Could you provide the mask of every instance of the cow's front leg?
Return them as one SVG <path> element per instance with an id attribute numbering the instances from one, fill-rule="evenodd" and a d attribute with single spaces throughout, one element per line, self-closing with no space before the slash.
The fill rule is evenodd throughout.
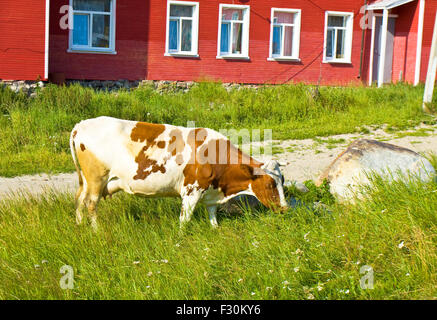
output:
<path id="1" fill-rule="evenodd" d="M 207 206 L 207 208 L 209 215 L 209 219 L 211 224 L 213 228 L 217 228 L 218 227 L 217 218 L 216 220 L 217 205 L 210 205 L 212 206 Z"/>
<path id="2" fill-rule="evenodd" d="M 202 191 L 194 190 L 196 191 L 192 191 L 189 195 L 184 195 L 182 198 L 182 205 L 180 219 L 180 228 L 182 229 L 186 223 L 190 221 L 195 208 L 200 199 L 202 195 Z"/>

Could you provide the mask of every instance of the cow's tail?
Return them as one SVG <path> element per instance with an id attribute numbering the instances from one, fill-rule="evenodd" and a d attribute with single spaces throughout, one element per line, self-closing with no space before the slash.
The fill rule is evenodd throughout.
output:
<path id="1" fill-rule="evenodd" d="M 79 186 L 82 187 L 83 185 L 83 180 L 81 171 L 77 158 L 75 143 L 74 139 L 78 131 L 77 130 L 77 126 L 75 126 L 72 131 L 70 137 L 70 148 L 74 164 L 78 175 L 79 181 Z"/>

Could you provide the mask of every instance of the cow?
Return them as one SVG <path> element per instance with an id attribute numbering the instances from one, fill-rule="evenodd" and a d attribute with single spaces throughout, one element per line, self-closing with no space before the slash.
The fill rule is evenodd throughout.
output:
<path id="1" fill-rule="evenodd" d="M 190 219 L 198 202 L 204 203 L 208 212 L 211 225 L 217 227 L 216 212 L 219 205 L 238 195 L 246 194 L 255 196 L 261 203 L 277 212 L 282 212 L 288 208 L 283 189 L 283 178 L 277 162 L 273 161 L 262 163 L 239 150 L 222 133 L 206 128 L 189 128 L 164 124 L 158 124 L 125 120 L 108 117 L 100 117 L 82 121 L 73 128 L 70 138 L 70 148 L 79 179 L 79 187 L 76 194 L 76 223 L 82 224 L 82 211 L 87 207 L 93 229 L 97 229 L 97 207 L 99 200 L 120 191 L 147 197 L 181 197 L 182 203 L 180 218 L 181 229 Z"/>

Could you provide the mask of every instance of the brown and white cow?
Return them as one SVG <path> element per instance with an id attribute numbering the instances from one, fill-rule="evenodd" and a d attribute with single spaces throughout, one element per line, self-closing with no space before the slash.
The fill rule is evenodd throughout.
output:
<path id="1" fill-rule="evenodd" d="M 79 225 L 82 221 L 82 209 L 87 206 L 92 225 L 96 229 L 96 208 L 100 198 L 122 190 L 128 193 L 149 197 L 178 196 L 182 197 L 182 206 L 180 218 L 181 227 L 190 220 L 196 204 L 200 201 L 206 205 L 212 226 L 217 227 L 216 212 L 217 206 L 238 195 L 245 194 L 254 195 L 266 206 L 275 210 L 283 210 L 287 208 L 283 187 L 283 179 L 277 163 L 271 161 L 264 165 L 239 150 L 223 135 L 213 130 L 204 128 L 187 128 L 164 124 L 156 124 L 123 120 L 107 117 L 101 117 L 93 119 L 85 120 L 77 124 L 71 132 L 70 145 L 74 162 L 79 176 L 79 188 L 76 195 L 76 220 Z"/>

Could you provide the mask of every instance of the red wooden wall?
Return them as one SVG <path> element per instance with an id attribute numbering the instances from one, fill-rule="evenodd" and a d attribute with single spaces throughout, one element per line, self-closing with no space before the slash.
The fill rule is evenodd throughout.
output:
<path id="1" fill-rule="evenodd" d="M 0 0 L 0 79 L 7 80 L 36 80 L 37 78 L 44 79 L 45 59 L 45 30 L 46 8 L 46 0 L 24 0 L 18 1 Z"/>
<path id="2" fill-rule="evenodd" d="M 50 0 L 50 30 L 49 73 L 63 73 L 67 79 L 114 80 L 123 79 L 182 80 L 216 79 L 225 82 L 264 83 L 304 82 L 314 83 L 320 80 L 322 84 L 347 84 L 367 80 L 371 33 L 368 29 L 365 34 L 362 76 L 359 80 L 361 45 L 363 32 L 359 25 L 362 16 L 359 12 L 364 0 L 212 0 L 200 1 L 199 42 L 199 58 L 164 57 L 167 0 L 117 0 L 116 17 L 116 54 L 68 53 L 68 30 L 62 30 L 59 25 L 62 15 L 59 11 L 61 6 L 69 4 L 69 0 Z M 44 76 L 45 0 L 24 0 L 20 1 L 0 0 L 0 79 L 15 79 L 32 80 Z M 249 61 L 217 59 L 218 15 L 220 3 L 229 3 L 250 5 L 250 22 Z M 269 51 L 271 7 L 294 8 L 302 10 L 300 62 L 289 62 L 267 61 Z M 402 71 L 402 79 L 410 82 L 414 80 L 417 38 L 418 4 L 417 0 L 393 10 L 397 15 L 394 61 L 392 79 L 397 82 Z M 322 64 L 325 14 L 326 10 L 354 12 L 354 32 L 351 64 Z M 433 29 L 437 0 L 426 0 L 422 57 L 420 80 L 425 80 Z"/>
<path id="3" fill-rule="evenodd" d="M 203 78 L 219 79 L 224 82 L 264 83 L 303 82 L 317 82 L 320 76 L 321 83 L 338 84 L 345 84 L 358 80 L 362 31 L 359 26 L 360 19 L 359 10 L 364 1 L 358 0 L 320 0 L 316 1 L 298 0 L 253 0 L 247 1 L 209 0 L 200 2 L 199 41 L 199 59 L 164 57 L 165 43 L 165 22 L 166 10 L 165 1 L 152 1 L 150 9 L 152 21 L 149 31 L 150 38 L 148 74 L 149 79 L 189 80 Z M 219 3 L 229 3 L 250 5 L 250 12 L 249 51 L 250 61 L 224 60 L 216 59 L 217 53 Z M 301 9 L 301 33 L 300 56 L 301 62 L 287 62 L 267 61 L 269 53 L 271 7 Z M 355 12 L 352 57 L 352 64 L 330 64 L 322 63 L 323 54 L 325 14 L 326 10 Z"/>
<path id="4" fill-rule="evenodd" d="M 328 0 L 309 1 L 305 0 L 296 0 L 291 2 L 287 0 L 214 0 L 200 1 L 199 42 L 199 58 L 186 58 L 164 57 L 165 43 L 167 0 L 145 0 L 117 1 L 116 55 L 80 53 L 67 53 L 68 45 L 68 31 L 60 28 L 58 22 L 61 16 L 59 9 L 63 4 L 68 4 L 68 0 L 52 0 L 50 39 L 50 72 L 65 73 L 66 79 L 102 79 L 113 80 L 122 79 L 181 80 L 218 79 L 225 82 L 264 83 L 280 83 L 290 81 L 318 82 L 319 77 L 322 83 L 343 84 L 358 81 L 362 31 L 359 27 L 361 0 L 338 1 Z M 250 61 L 217 60 L 218 15 L 220 3 L 230 3 L 250 5 L 250 34 L 249 49 Z M 272 7 L 294 8 L 302 10 L 302 20 L 300 54 L 301 62 L 283 62 L 267 61 L 269 50 L 270 28 L 269 21 Z M 321 64 L 323 54 L 325 10 L 355 12 L 352 57 L 352 64 Z"/>
<path id="5" fill-rule="evenodd" d="M 60 8 L 64 5 L 69 4 L 69 0 L 51 0 L 50 31 L 50 73 L 64 73 L 67 79 L 110 80 L 126 79 L 131 80 L 146 79 L 147 64 L 149 59 L 148 48 L 148 27 L 151 22 L 150 17 L 149 3 L 158 1 L 145 0 L 116 0 L 116 40 L 115 49 L 118 54 L 72 53 L 67 52 L 69 39 L 68 30 L 62 30 L 59 24 L 60 19 L 64 14 L 59 14 Z M 166 1 L 159 1 L 164 7 L 166 6 Z M 159 17 L 163 22 L 165 27 L 165 18 Z"/>

